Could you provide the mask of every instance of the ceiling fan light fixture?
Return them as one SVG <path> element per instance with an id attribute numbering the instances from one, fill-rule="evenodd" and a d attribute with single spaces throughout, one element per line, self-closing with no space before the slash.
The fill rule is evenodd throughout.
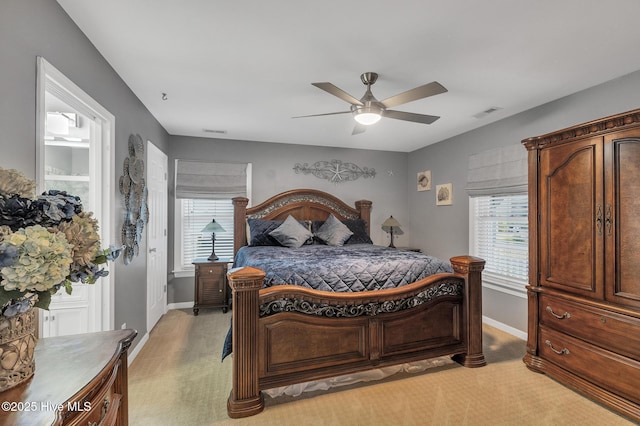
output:
<path id="1" fill-rule="evenodd" d="M 353 108 L 353 112 L 354 118 L 359 124 L 366 125 L 371 125 L 377 123 L 381 119 L 382 115 L 382 109 L 370 106 L 362 107 Z"/>

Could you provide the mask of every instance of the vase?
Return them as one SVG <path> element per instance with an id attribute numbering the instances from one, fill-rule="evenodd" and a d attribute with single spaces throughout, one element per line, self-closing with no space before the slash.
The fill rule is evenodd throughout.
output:
<path id="1" fill-rule="evenodd" d="M 27 380 L 34 374 L 35 368 L 34 353 L 37 341 L 35 333 L 37 324 L 36 314 L 36 310 L 33 308 L 25 312 L 11 317 L 0 316 L 0 392 L 14 387 Z"/>

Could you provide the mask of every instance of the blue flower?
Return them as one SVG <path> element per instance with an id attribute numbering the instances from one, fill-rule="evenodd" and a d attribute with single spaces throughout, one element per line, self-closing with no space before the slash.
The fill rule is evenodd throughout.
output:
<path id="1" fill-rule="evenodd" d="M 6 244 L 7 243 L 0 243 L 0 267 L 10 266 L 14 263 L 18 256 L 18 250 L 15 246 Z"/>
<path id="2" fill-rule="evenodd" d="M 31 301 L 28 297 L 14 302 L 6 307 L 3 313 L 4 317 L 12 317 L 18 314 L 26 312 L 31 306 Z"/>

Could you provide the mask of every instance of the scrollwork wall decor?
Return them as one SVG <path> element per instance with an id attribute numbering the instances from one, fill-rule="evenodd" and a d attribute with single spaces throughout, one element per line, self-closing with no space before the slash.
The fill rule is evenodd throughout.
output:
<path id="1" fill-rule="evenodd" d="M 124 201 L 125 211 L 125 215 L 122 227 L 122 242 L 124 246 L 123 259 L 125 264 L 129 264 L 139 253 L 139 244 L 141 240 L 144 226 L 148 221 L 149 217 L 148 205 L 147 204 L 148 192 L 144 176 L 145 174 L 145 151 L 144 142 L 141 136 L 132 134 L 129 138 L 128 145 L 129 155 L 125 158 L 123 166 L 123 174 L 120 178 L 119 183 L 119 189 Z"/>
<path id="2" fill-rule="evenodd" d="M 375 169 L 366 167 L 360 167 L 352 163 L 344 163 L 336 159 L 329 161 L 320 161 L 316 162 L 310 166 L 308 163 L 301 164 L 297 163 L 293 168 L 296 173 L 311 174 L 316 177 L 321 179 L 325 179 L 335 184 L 349 181 L 353 181 L 361 177 L 366 178 L 374 178 L 376 174 Z"/>

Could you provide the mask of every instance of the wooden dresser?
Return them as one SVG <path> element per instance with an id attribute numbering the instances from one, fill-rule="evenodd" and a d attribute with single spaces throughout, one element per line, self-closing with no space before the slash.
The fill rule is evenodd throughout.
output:
<path id="1" fill-rule="evenodd" d="M 128 406 L 127 351 L 137 332 L 129 329 L 40 339 L 35 354 L 36 370 L 32 379 L 0 394 L 0 399 L 3 404 L 0 413 L 0 425 L 117 425 L 124 426 L 128 424 Z"/>
<path id="2" fill-rule="evenodd" d="M 522 141 L 529 152 L 529 193 L 530 271 L 528 291 L 528 331 L 527 352 L 523 360 L 530 369 L 547 374 L 570 387 L 635 420 L 640 422 L 640 109 Z"/>

